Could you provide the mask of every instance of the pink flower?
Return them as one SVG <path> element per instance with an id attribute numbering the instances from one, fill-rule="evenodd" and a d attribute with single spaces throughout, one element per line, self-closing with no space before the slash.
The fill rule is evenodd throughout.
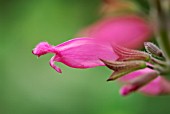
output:
<path id="1" fill-rule="evenodd" d="M 135 91 L 138 91 L 148 95 L 155 95 L 170 94 L 170 82 L 164 78 L 160 76 L 157 75 L 157 72 L 147 68 L 142 70 L 135 71 L 135 70 L 147 67 L 146 63 L 144 61 L 148 60 L 149 55 L 143 52 L 133 50 L 114 45 L 113 49 L 112 46 L 108 43 L 93 38 L 89 38 L 85 37 L 87 38 L 76 38 L 63 43 L 56 46 L 51 45 L 46 42 L 42 42 L 37 45 L 33 50 L 33 54 L 38 56 L 39 57 L 48 53 L 51 53 L 56 54 L 51 58 L 50 62 L 50 66 L 56 70 L 57 72 L 61 73 L 61 69 L 54 64 L 56 62 L 61 62 L 70 67 L 83 69 L 84 68 L 90 68 L 98 66 L 103 66 L 105 65 L 111 69 L 115 70 L 115 74 L 114 72 L 109 79 L 109 81 L 115 79 L 119 78 L 121 82 L 125 83 L 125 86 L 121 87 L 120 94 L 125 96 Z M 126 75 L 124 76 L 122 78 L 122 75 Z M 103 61 L 103 60 L 107 60 L 108 61 Z"/>
<path id="2" fill-rule="evenodd" d="M 100 39 L 104 39 L 106 41 L 113 42 L 119 45 L 130 48 L 138 48 L 142 46 L 143 46 L 143 42 L 147 41 L 151 36 L 152 32 L 151 26 L 150 25 L 147 21 L 140 17 L 135 15 L 124 15 L 122 16 L 112 17 L 104 18 L 100 20 L 92 25 L 83 30 L 78 34 L 81 36 L 86 36 Z"/>
<path id="3" fill-rule="evenodd" d="M 121 82 L 125 83 L 125 87 L 124 85 L 120 90 L 120 94 L 124 96 L 136 91 L 138 91 L 147 95 L 153 95 L 151 96 L 159 95 L 170 94 L 170 81 L 169 81 L 161 76 L 158 76 L 154 75 L 155 73 L 156 72 L 148 68 L 140 70 L 139 70 L 126 75 L 121 78 L 120 79 Z M 145 75 L 147 76 L 143 78 L 142 77 L 142 76 L 146 76 Z M 145 74 L 149 74 L 147 75 Z"/>
<path id="4" fill-rule="evenodd" d="M 117 53 L 116 55 L 113 50 L 109 44 L 92 38 L 76 38 L 74 39 L 73 39 L 58 45 L 57 46 L 53 46 L 49 44 L 46 42 L 42 42 L 37 45 L 33 50 L 32 52 L 33 54 L 38 56 L 39 57 L 42 55 L 49 53 L 51 53 L 56 54 L 51 58 L 50 62 L 50 66 L 56 70 L 57 72 L 61 73 L 61 69 L 54 64 L 54 62 L 61 62 L 70 67 L 74 68 L 78 68 L 82 69 L 86 68 L 90 68 L 98 66 L 104 66 L 104 63 L 99 60 L 102 59 L 111 60 L 113 61 L 118 59 Z"/>

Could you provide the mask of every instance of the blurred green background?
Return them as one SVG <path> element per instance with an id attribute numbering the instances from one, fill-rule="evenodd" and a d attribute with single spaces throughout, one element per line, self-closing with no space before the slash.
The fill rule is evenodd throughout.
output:
<path id="1" fill-rule="evenodd" d="M 137 93 L 126 97 L 120 96 L 118 92 L 120 86 L 116 83 L 110 82 L 111 83 L 105 81 L 110 74 L 112 72 L 104 67 L 100 67 L 92 69 L 83 70 L 73 69 L 57 62 L 64 72 L 60 75 L 49 66 L 48 61 L 53 56 L 49 54 L 38 59 L 34 56 L 31 52 L 35 45 L 41 41 L 47 41 L 52 44 L 56 45 L 72 38 L 80 29 L 93 22 L 98 18 L 97 11 L 100 5 L 101 0 L 0 0 L 0 73 L 0 114 L 169 114 L 170 112 L 169 104 L 170 100 L 170 96 L 150 97 L 141 95 Z"/>

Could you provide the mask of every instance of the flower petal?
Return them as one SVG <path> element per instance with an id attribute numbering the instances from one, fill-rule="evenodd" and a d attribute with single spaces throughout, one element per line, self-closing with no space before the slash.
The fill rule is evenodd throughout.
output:
<path id="1" fill-rule="evenodd" d="M 57 71 L 57 72 L 62 73 L 61 69 L 54 64 L 55 62 L 55 60 L 57 56 L 53 56 L 50 60 L 50 61 L 49 63 L 51 67 Z"/>
<path id="2" fill-rule="evenodd" d="M 78 68 L 89 68 L 99 66 L 104 66 L 104 63 L 100 61 L 100 59 L 113 60 L 117 60 L 118 57 L 114 52 L 109 44 L 102 42 L 92 38 L 76 38 L 72 40 L 70 40 L 59 45 L 55 47 L 59 52 L 61 57 L 60 58 L 60 59 L 56 61 L 62 62 L 67 65 L 71 67 Z"/>
<path id="3" fill-rule="evenodd" d="M 102 39 L 110 41 L 122 46 L 129 48 L 138 48 L 142 46 L 144 41 L 147 41 L 149 38 L 152 32 L 150 24 L 147 22 L 142 18 L 138 16 L 132 15 L 126 16 L 128 15 L 123 15 L 125 16 L 111 17 L 105 18 L 100 20 L 94 24 L 81 31 L 80 34 L 82 36 L 87 36 Z"/>
<path id="4" fill-rule="evenodd" d="M 76 38 L 63 43 L 56 46 L 50 46 L 50 47 L 46 49 L 45 54 L 48 53 L 53 53 L 56 55 L 50 60 L 50 64 L 56 71 L 61 72 L 61 71 L 56 65 L 55 67 L 54 61 L 59 62 L 61 62 L 70 67 L 77 68 L 90 68 L 98 66 L 104 66 L 104 63 L 99 59 L 112 60 L 117 60 L 118 58 L 117 54 L 115 54 L 112 48 L 109 44 L 93 38 L 87 38 L 83 37 L 85 38 Z M 35 52 L 35 49 L 37 50 L 40 49 L 44 55 L 44 51 L 41 50 L 42 49 L 40 45 L 38 44 L 34 50 L 33 49 L 33 54 L 38 55 L 40 54 Z"/>
<path id="5" fill-rule="evenodd" d="M 51 45 L 49 44 L 47 43 L 49 42 L 40 42 L 32 51 L 33 54 L 38 56 L 39 57 L 42 55 L 52 52 L 54 51 L 51 49 L 53 49 Z"/>

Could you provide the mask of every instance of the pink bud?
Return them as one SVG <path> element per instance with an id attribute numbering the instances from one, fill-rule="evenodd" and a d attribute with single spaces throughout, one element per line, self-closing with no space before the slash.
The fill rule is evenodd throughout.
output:
<path id="1" fill-rule="evenodd" d="M 139 92 L 143 93 L 147 95 L 157 96 L 158 95 L 169 95 L 170 93 L 170 81 L 167 79 L 161 76 L 158 77 L 145 86 L 140 89 L 139 88 Z"/>
<path id="2" fill-rule="evenodd" d="M 121 88 L 120 92 L 122 95 L 126 95 L 137 90 L 141 88 L 153 80 L 158 76 L 158 73 L 155 71 L 151 72 L 148 72 L 140 76 L 130 80 L 125 86 Z"/>
<path id="3" fill-rule="evenodd" d="M 140 88 L 138 86 L 134 85 L 126 85 L 122 87 L 119 92 L 122 96 L 125 96 L 132 92 L 135 92 L 133 91 L 137 90 L 137 88 Z"/>
<path id="4" fill-rule="evenodd" d="M 147 74 L 147 73 L 151 73 L 154 72 L 154 71 L 148 68 L 144 68 L 146 69 L 139 70 L 131 73 L 124 76 L 119 80 L 122 82 L 127 84 L 121 88 L 120 93 L 122 95 L 127 95 L 132 92 L 137 91 L 138 91 L 144 94 L 149 95 L 155 96 L 159 95 L 170 94 L 170 82 L 166 79 L 161 76 L 159 76 L 155 78 L 154 77 L 153 75 L 149 75 L 147 79 L 147 77 L 143 78 L 140 77 Z M 131 81 L 136 80 L 137 78 L 137 81 L 135 81 L 135 84 L 128 84 L 133 82 L 131 82 Z"/>

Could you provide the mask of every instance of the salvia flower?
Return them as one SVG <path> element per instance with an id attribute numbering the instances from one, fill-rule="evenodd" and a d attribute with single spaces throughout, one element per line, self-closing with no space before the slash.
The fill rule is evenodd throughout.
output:
<path id="1" fill-rule="evenodd" d="M 131 48 L 133 49 L 142 47 L 144 42 L 149 40 L 152 34 L 152 30 L 151 26 L 146 20 L 139 16 L 135 15 L 122 15 L 120 16 L 103 18 L 99 20 L 85 29 L 81 30 L 78 36 L 89 37 L 100 39 L 111 42 L 112 43 L 116 43 L 116 44 L 124 47 Z"/>
<path id="2" fill-rule="evenodd" d="M 70 67 L 74 68 L 78 68 L 82 69 L 86 68 L 90 68 L 98 66 L 102 66 L 106 65 L 99 59 L 110 60 L 114 61 L 118 59 L 118 55 L 114 52 L 112 48 L 108 43 L 103 43 L 105 42 L 101 41 L 91 38 L 83 37 L 85 38 L 76 38 L 63 43 L 56 46 L 53 46 L 49 44 L 46 42 L 42 42 L 37 45 L 33 50 L 32 52 L 33 54 L 38 56 L 39 57 L 42 55 L 49 53 L 51 53 L 56 54 L 51 58 L 50 62 L 50 66 L 56 70 L 57 72 L 61 73 L 61 69 L 54 64 L 54 62 L 61 62 Z"/>

